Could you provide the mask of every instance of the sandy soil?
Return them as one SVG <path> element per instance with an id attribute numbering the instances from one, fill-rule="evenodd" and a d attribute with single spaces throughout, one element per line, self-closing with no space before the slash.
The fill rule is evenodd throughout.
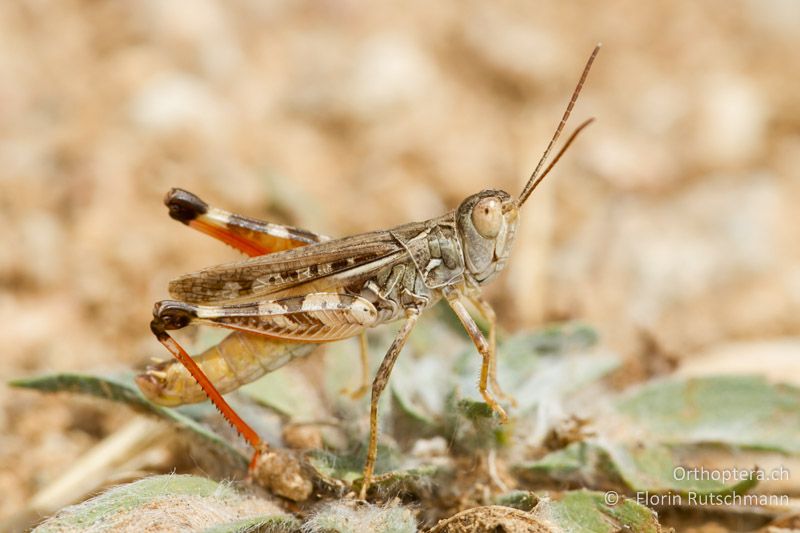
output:
<path id="1" fill-rule="evenodd" d="M 576 110 L 574 124 L 590 115 L 598 118 L 527 205 L 511 265 L 488 292 L 506 329 L 530 328 L 554 320 L 578 318 L 598 326 L 607 345 L 631 358 L 631 377 L 650 371 L 656 353 L 682 360 L 742 341 L 770 342 L 800 334 L 800 104 L 800 4 L 791 0 L 672 2 L 412 2 L 366 6 L 353 1 L 277 2 L 196 0 L 95 2 L 38 0 L 0 3 L 0 375 L 4 380 L 43 372 L 123 370 L 164 354 L 147 329 L 152 303 L 165 297 L 169 278 L 236 257 L 234 252 L 169 220 L 160 199 L 171 186 L 187 188 L 220 207 L 337 236 L 428 218 L 455 206 L 465 196 L 488 186 L 518 192 L 549 139 L 588 54 L 598 40 L 605 44 Z M 0 519 L 7 517 L 128 416 L 120 407 L 49 397 L 0 387 Z M 758 365 L 758 348 L 735 356 Z M 785 348 L 800 356 L 797 341 Z"/>

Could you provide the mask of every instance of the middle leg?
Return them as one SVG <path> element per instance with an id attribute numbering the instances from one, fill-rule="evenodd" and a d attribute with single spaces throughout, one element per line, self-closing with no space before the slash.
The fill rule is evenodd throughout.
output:
<path id="1" fill-rule="evenodd" d="M 372 387 L 370 410 L 370 429 L 368 450 L 359 497 L 365 499 L 372 480 L 377 453 L 378 433 L 378 404 L 381 394 L 385 388 L 398 355 L 404 346 L 420 314 L 419 308 L 406 308 L 406 320 L 387 352 L 375 376 Z"/>
<path id="2" fill-rule="evenodd" d="M 344 388 L 339 392 L 349 395 L 352 399 L 357 400 L 363 397 L 369 389 L 369 356 L 366 329 L 359 334 L 359 354 L 362 373 L 360 386 L 355 389 Z"/>

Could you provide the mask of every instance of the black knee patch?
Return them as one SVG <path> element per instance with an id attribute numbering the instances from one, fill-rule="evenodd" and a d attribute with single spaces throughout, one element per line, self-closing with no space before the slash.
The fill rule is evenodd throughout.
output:
<path id="1" fill-rule="evenodd" d="M 206 213 L 208 209 L 208 205 L 198 197 L 192 193 L 182 189 L 176 188 L 172 188 L 167 194 L 164 201 L 169 210 L 169 216 L 174 219 L 183 223 L 187 223 L 193 220 L 198 216 Z"/>
<path id="2" fill-rule="evenodd" d="M 157 302 L 154 307 L 153 314 L 154 318 L 153 323 L 157 323 L 165 330 L 169 330 L 180 329 L 187 326 L 197 316 L 195 310 L 191 305 L 176 301 L 167 300 L 165 301 Z"/>

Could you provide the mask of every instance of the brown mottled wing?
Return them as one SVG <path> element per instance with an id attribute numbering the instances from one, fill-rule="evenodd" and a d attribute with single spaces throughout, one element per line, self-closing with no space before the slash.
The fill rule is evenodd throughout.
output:
<path id="1" fill-rule="evenodd" d="M 369 301 L 357 296 L 333 293 L 312 293 L 307 295 L 257 302 L 220 306 L 193 306 L 193 310 L 199 322 L 232 328 L 289 340 L 301 340 L 311 342 L 325 342 L 347 338 L 374 324 L 377 319 L 377 311 Z"/>
<path id="2" fill-rule="evenodd" d="M 169 290 L 173 298 L 186 302 L 200 304 L 231 303 L 242 303 L 263 299 L 267 296 L 274 298 L 299 294 L 303 292 L 338 292 L 341 288 L 362 278 L 366 280 L 382 265 L 401 259 L 408 255 L 405 249 L 387 230 L 348 237 L 213 267 L 180 277 L 170 283 Z"/>

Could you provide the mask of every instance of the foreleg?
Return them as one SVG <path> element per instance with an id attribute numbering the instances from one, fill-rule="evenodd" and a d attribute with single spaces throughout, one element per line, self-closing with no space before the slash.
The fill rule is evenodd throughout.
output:
<path id="1" fill-rule="evenodd" d="M 481 369 L 479 383 L 479 391 L 481 395 L 494 412 L 498 414 L 502 423 L 507 422 L 507 415 L 505 411 L 490 393 L 488 390 L 488 383 L 492 358 L 492 351 L 490 345 L 487 341 L 477 325 L 469 314 L 461 299 L 462 295 L 458 290 L 452 289 L 445 293 L 448 303 L 458 317 L 483 359 Z"/>

